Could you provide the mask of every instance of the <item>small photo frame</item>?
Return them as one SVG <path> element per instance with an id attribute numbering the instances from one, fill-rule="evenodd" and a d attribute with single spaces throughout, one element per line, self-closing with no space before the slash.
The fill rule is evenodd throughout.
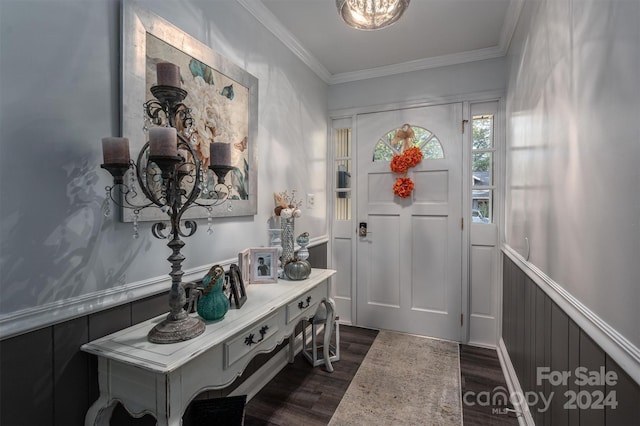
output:
<path id="1" fill-rule="evenodd" d="M 238 263 L 240 274 L 244 284 L 246 285 L 250 284 L 250 249 L 245 249 L 238 254 Z"/>
<path id="2" fill-rule="evenodd" d="M 246 302 L 247 298 L 246 292 L 239 267 L 235 264 L 231 264 L 229 270 L 229 279 L 230 295 L 229 297 L 230 301 L 235 308 L 238 309 Z"/>
<path id="3" fill-rule="evenodd" d="M 231 281 L 231 271 L 226 271 L 225 274 L 224 282 L 223 287 L 223 292 L 226 297 L 231 301 L 232 301 Z"/>
<path id="4" fill-rule="evenodd" d="M 250 281 L 252 284 L 257 283 L 277 283 L 277 273 L 278 251 L 278 247 L 262 247 L 258 248 L 250 248 Z"/>

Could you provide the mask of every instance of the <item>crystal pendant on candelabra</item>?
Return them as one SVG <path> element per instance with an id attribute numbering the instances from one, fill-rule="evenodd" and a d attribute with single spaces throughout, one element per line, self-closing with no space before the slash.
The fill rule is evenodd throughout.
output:
<path id="1" fill-rule="evenodd" d="M 139 213 L 136 211 L 134 215 L 133 224 L 133 238 L 135 239 L 139 238 L 138 225 Z"/>
<path id="2" fill-rule="evenodd" d="M 208 227 L 207 232 L 209 235 L 213 234 L 212 221 L 212 209 L 213 208 L 209 207 L 206 209 L 208 210 L 207 215 L 207 219 Z"/>
<path id="3" fill-rule="evenodd" d="M 105 218 L 111 215 L 110 202 L 110 191 L 108 188 L 106 192 L 106 197 L 102 204 L 102 212 Z"/>
<path id="4" fill-rule="evenodd" d="M 205 179 L 204 179 L 205 177 L 203 169 L 201 169 L 199 174 L 199 178 L 198 189 L 201 191 L 206 191 Z"/>
<path id="5" fill-rule="evenodd" d="M 151 121 L 147 113 L 147 109 L 146 106 L 143 106 L 143 130 L 146 134 L 148 132 L 151 124 Z"/>
<path id="6" fill-rule="evenodd" d="M 131 164 L 130 167 L 131 171 L 130 175 L 130 179 L 129 188 L 132 193 L 135 193 L 136 191 L 136 180 L 135 171 L 133 167 L 133 164 Z"/>

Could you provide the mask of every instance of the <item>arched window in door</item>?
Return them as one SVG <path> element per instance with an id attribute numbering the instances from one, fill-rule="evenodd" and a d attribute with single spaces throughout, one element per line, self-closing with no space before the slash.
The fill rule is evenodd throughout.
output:
<path id="1" fill-rule="evenodd" d="M 423 159 L 440 159 L 444 158 L 444 152 L 440 142 L 435 134 L 424 128 L 416 126 L 410 126 L 414 133 L 413 146 L 419 147 L 423 154 Z M 375 148 L 373 156 L 373 161 L 391 161 L 393 155 L 401 151 L 402 140 L 397 140 L 394 142 L 398 129 L 393 129 L 380 138 Z"/>

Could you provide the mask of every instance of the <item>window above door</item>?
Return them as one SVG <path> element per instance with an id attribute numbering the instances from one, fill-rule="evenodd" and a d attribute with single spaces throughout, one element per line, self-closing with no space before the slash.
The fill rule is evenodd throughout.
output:
<path id="1" fill-rule="evenodd" d="M 440 159 L 444 158 L 444 152 L 441 144 L 436 135 L 424 128 L 416 126 L 409 126 L 413 132 L 413 139 L 412 146 L 420 148 L 423 154 L 423 159 Z M 375 147 L 373 155 L 373 161 L 391 161 L 393 155 L 402 152 L 402 146 L 404 139 L 397 136 L 397 133 L 402 130 L 402 126 L 388 132 L 379 139 Z"/>

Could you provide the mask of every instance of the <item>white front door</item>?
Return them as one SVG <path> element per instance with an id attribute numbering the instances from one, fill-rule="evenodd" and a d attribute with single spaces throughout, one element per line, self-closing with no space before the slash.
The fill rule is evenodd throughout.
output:
<path id="1" fill-rule="evenodd" d="M 366 223 L 368 234 L 364 237 L 358 237 L 357 248 L 356 321 L 358 325 L 454 340 L 461 340 L 462 234 L 461 226 L 462 210 L 462 105 L 458 103 L 358 115 L 356 125 L 357 171 L 357 223 Z M 416 183 L 412 195 L 404 200 L 393 194 L 393 186 L 398 175 L 391 173 L 389 161 L 373 161 L 375 148 L 381 139 L 405 123 L 428 130 L 430 145 L 439 143 L 442 148 L 442 158 L 436 159 L 425 158 L 406 174 Z"/>

